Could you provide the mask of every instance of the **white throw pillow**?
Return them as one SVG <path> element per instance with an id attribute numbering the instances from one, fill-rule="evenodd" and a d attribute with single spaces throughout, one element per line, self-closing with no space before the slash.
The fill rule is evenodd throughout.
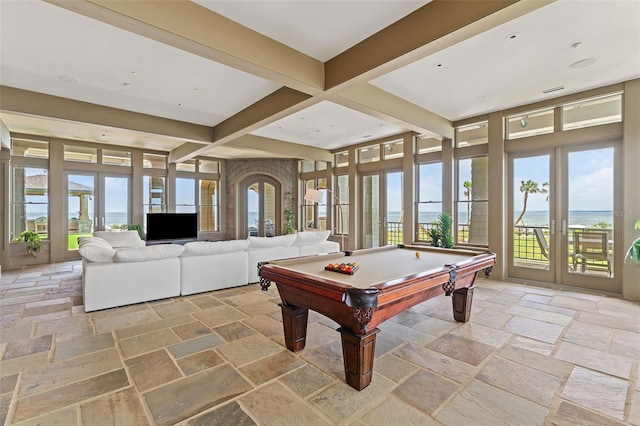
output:
<path id="1" fill-rule="evenodd" d="M 153 260 L 158 260 L 178 257 L 184 250 L 184 246 L 175 244 L 161 244 L 159 245 L 141 247 L 123 248 L 116 250 L 113 259 L 116 262 L 141 262 Z"/>
<path id="2" fill-rule="evenodd" d="M 115 250 L 109 246 L 105 246 L 103 243 L 97 242 L 84 242 L 79 248 L 79 253 L 83 259 L 90 262 L 99 263 L 106 263 L 113 262 L 113 258 L 115 253 Z"/>
<path id="3" fill-rule="evenodd" d="M 301 245 L 316 244 L 325 241 L 329 236 L 331 232 L 330 230 L 324 230 L 320 231 L 314 231 L 298 232 L 296 236 L 295 245 Z"/>
<path id="4" fill-rule="evenodd" d="M 100 245 L 107 248 L 114 248 L 107 241 L 101 238 L 97 237 L 78 237 L 78 244 L 80 248 L 86 244 Z"/>
<path id="5" fill-rule="evenodd" d="M 195 256 L 204 255 L 221 254 L 242 251 L 248 247 L 250 243 L 248 240 L 231 240 L 229 241 L 206 242 L 208 241 L 189 242 L 184 245 L 185 249 L 182 255 L 185 256 Z"/>
<path id="6" fill-rule="evenodd" d="M 98 237 L 103 239 L 110 243 L 113 248 L 136 247 L 144 247 L 145 243 L 140 237 L 137 231 L 125 231 L 121 232 L 101 231 L 94 232 L 94 237 Z"/>
<path id="7" fill-rule="evenodd" d="M 287 235 L 271 237 L 255 237 L 251 236 L 247 238 L 250 242 L 249 247 L 250 249 L 257 248 L 287 247 L 292 245 L 296 238 L 296 234 L 291 234 Z"/>

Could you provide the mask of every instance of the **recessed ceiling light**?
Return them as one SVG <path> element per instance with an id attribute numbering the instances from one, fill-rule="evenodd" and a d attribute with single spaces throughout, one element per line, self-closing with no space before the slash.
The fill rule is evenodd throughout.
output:
<path id="1" fill-rule="evenodd" d="M 570 67 L 575 69 L 588 67 L 596 63 L 598 59 L 592 58 L 588 58 L 576 62 L 570 65 Z"/>
<path id="2" fill-rule="evenodd" d="M 131 85 L 132 84 L 126 82 L 122 84 L 125 88 L 129 88 Z"/>
<path id="3" fill-rule="evenodd" d="M 488 98 L 485 96 L 480 96 L 480 98 L 478 98 L 482 101 L 484 101 Z"/>
<path id="4" fill-rule="evenodd" d="M 65 75 L 58 75 L 57 78 L 61 81 L 66 83 L 70 83 L 77 84 L 81 81 L 73 77 Z"/>
<path id="5" fill-rule="evenodd" d="M 542 93 L 547 94 L 552 92 L 559 91 L 565 89 L 565 87 L 563 86 L 557 86 L 557 87 L 546 89 L 542 91 Z"/>
<path id="6" fill-rule="evenodd" d="M 508 35 L 505 39 L 505 40 L 509 41 L 514 40 L 518 38 L 519 38 L 520 34 L 517 32 L 516 32 Z"/>
<path id="7" fill-rule="evenodd" d="M 578 48 L 582 46 L 582 42 L 576 42 L 571 45 L 571 48 Z"/>
<path id="8" fill-rule="evenodd" d="M 183 105 L 181 103 L 177 103 L 177 106 L 180 107 Z"/>
<path id="9" fill-rule="evenodd" d="M 128 73 L 133 76 L 134 76 L 138 73 L 134 70 L 128 70 Z"/>
<path id="10" fill-rule="evenodd" d="M 366 134 L 368 135 L 363 135 L 362 138 L 364 139 L 372 137 L 372 135 L 370 134 Z"/>
<path id="11" fill-rule="evenodd" d="M 440 68 L 444 67 L 444 64 L 442 63 L 437 63 L 432 66 L 435 68 Z"/>

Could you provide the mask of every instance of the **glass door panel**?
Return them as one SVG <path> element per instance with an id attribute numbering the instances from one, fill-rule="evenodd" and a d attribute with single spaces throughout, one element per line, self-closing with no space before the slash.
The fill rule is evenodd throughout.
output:
<path id="1" fill-rule="evenodd" d="M 259 236 L 274 237 L 279 231 L 279 214 L 281 206 L 279 202 L 280 192 L 279 186 L 266 180 L 252 181 L 246 186 L 246 190 L 244 210 L 246 215 L 247 227 L 247 236 Z"/>
<path id="2" fill-rule="evenodd" d="M 568 150 L 563 156 L 563 161 L 566 166 L 563 172 L 567 187 L 566 194 L 566 201 L 563 207 L 563 218 L 562 225 L 564 262 L 563 275 L 563 283 L 592 288 L 614 291 L 620 291 L 615 265 L 616 259 L 615 225 L 619 218 L 614 214 L 616 210 L 615 179 L 615 170 L 616 156 L 613 146 L 598 149 L 578 150 Z"/>
<path id="3" fill-rule="evenodd" d="M 259 214 L 259 205 L 258 184 L 254 183 L 247 188 L 246 198 L 247 212 L 247 236 L 258 236 Z"/>
<path id="4" fill-rule="evenodd" d="M 76 250 L 78 247 L 77 238 L 81 236 L 91 236 L 94 231 L 95 217 L 96 210 L 94 204 L 95 199 L 97 175 L 93 174 L 68 174 L 67 180 L 67 250 Z"/>
<path id="5" fill-rule="evenodd" d="M 381 225 L 380 194 L 380 176 L 376 174 L 377 175 L 363 176 L 362 181 L 362 196 L 363 200 L 362 205 L 362 248 L 369 248 L 381 246 L 381 235 L 380 231 Z"/>
<path id="6" fill-rule="evenodd" d="M 101 229 L 109 231 L 115 231 L 125 229 L 129 221 L 129 177 L 104 176 L 103 181 L 104 181 L 102 194 L 103 200 L 102 206 L 103 206 L 100 218 L 101 222 Z"/>
<path id="7" fill-rule="evenodd" d="M 387 240 L 382 244 L 399 244 L 403 243 L 403 222 L 404 218 L 403 201 L 403 172 L 386 173 L 386 213 L 385 217 L 386 233 Z"/>
<path id="8" fill-rule="evenodd" d="M 552 212 L 549 201 L 549 190 L 551 179 L 551 164 L 552 156 L 548 154 L 515 158 L 512 162 L 512 173 L 510 182 L 511 190 L 511 205 L 509 241 L 510 245 L 510 275 L 516 277 L 534 279 L 542 281 L 553 281 L 555 276 L 552 265 L 554 252 L 553 247 L 553 241 L 554 234 Z"/>
<path id="9" fill-rule="evenodd" d="M 276 217 L 276 189 L 271 183 L 264 183 L 263 198 L 263 208 L 264 212 L 263 227 L 263 236 L 272 237 L 276 235 L 276 229 L 275 229 L 277 220 Z"/>

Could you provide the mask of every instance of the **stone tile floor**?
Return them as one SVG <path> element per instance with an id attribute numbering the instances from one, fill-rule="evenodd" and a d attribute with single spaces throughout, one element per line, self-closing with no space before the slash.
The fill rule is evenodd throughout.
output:
<path id="1" fill-rule="evenodd" d="M 0 291 L 0 418 L 5 424 L 34 425 L 333 425 L 640 425 L 640 305 L 594 292 L 578 292 L 480 279 L 474 297 L 471 321 L 463 325 L 452 320 L 450 300 L 444 296 L 432 299 L 384 323 L 378 336 L 373 383 L 359 393 L 344 383 L 340 341 L 335 323 L 316 313 L 310 315 L 307 347 L 295 355 L 284 348 L 277 290 L 263 292 L 255 285 L 87 313 L 83 309 L 79 261 L 2 272 Z"/>

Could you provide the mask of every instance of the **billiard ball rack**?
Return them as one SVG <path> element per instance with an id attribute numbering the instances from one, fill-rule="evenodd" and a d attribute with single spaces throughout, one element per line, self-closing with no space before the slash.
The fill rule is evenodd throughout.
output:
<path id="1" fill-rule="evenodd" d="M 339 264 L 335 264 L 333 265 L 338 265 L 338 267 L 332 267 L 328 265 L 324 267 L 324 269 L 329 271 L 336 272 L 348 275 L 352 275 L 359 269 L 359 265 L 354 266 L 350 264 L 346 263 L 343 263 Z M 346 267 L 350 267 L 352 269 L 348 270 L 347 271 Z M 344 269 L 340 268 L 344 266 L 345 267 Z"/>

